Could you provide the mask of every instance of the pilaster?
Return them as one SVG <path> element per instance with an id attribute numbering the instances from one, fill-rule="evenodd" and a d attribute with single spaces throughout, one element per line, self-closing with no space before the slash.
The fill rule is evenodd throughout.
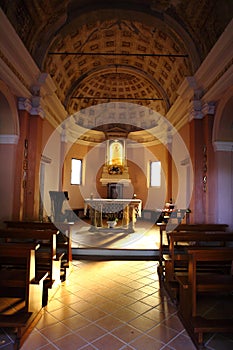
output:
<path id="1" fill-rule="evenodd" d="M 214 222 L 214 179 L 215 175 L 214 158 L 214 152 L 212 144 L 212 135 L 214 119 L 213 116 L 215 112 L 215 104 L 211 102 L 203 104 L 200 97 L 200 99 L 194 99 L 193 103 L 193 107 L 190 111 L 190 153 L 193 165 L 194 173 L 194 189 L 191 202 L 192 212 L 192 218 L 194 222 L 205 223 Z"/>
<path id="2" fill-rule="evenodd" d="M 19 98 L 18 101 L 19 119 L 20 127 L 20 136 L 17 149 L 17 158 L 15 182 L 14 211 L 14 219 L 26 220 L 24 219 L 33 220 L 38 219 L 39 211 L 39 200 L 40 196 L 39 189 L 39 179 L 42 142 L 42 126 L 44 114 L 43 108 L 41 106 L 41 100 L 40 96 L 34 96 L 30 99 L 26 98 Z"/>
<path id="3" fill-rule="evenodd" d="M 201 100 L 197 100 L 193 102 L 193 107 L 190 111 L 190 154 L 193 166 L 193 172 L 194 176 L 193 181 L 194 181 L 192 199 L 191 198 L 190 208 L 192 212 L 191 220 L 195 223 L 195 222 L 204 223 L 204 219 L 205 217 L 204 213 L 203 192 L 203 157 L 204 141 L 203 124 L 201 104 Z"/>

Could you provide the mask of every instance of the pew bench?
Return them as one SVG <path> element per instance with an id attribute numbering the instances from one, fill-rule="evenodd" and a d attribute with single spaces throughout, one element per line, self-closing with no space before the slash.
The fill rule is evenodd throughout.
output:
<path id="1" fill-rule="evenodd" d="M 161 223 L 156 225 L 159 227 L 160 240 L 159 257 L 160 255 L 159 261 L 160 263 L 158 269 L 158 273 L 160 278 L 162 279 L 163 277 L 163 265 L 164 255 L 167 255 L 168 251 L 168 247 L 170 243 L 169 233 L 172 232 L 222 232 L 226 232 L 228 228 L 228 224 L 211 224 L 213 223 L 207 224 L 189 224 L 181 223 L 177 225 L 178 224 L 169 224 Z M 166 234 L 166 238 L 168 243 L 168 246 L 164 245 L 164 234 Z"/>
<path id="2" fill-rule="evenodd" d="M 45 306 L 48 301 L 48 289 L 56 288 L 60 284 L 61 280 L 61 261 L 64 253 L 57 254 L 56 245 L 56 237 L 59 231 L 51 230 L 45 230 L 19 229 L 14 229 L 9 228 L 7 229 L 0 229 L 0 238 L 5 239 L 5 242 L 20 243 L 22 244 L 24 242 L 26 244 L 32 242 L 40 244 L 40 248 L 36 251 L 35 257 L 36 275 L 38 275 L 41 273 L 49 273 L 44 283 L 43 305 Z M 21 266 L 18 261 L 18 270 Z"/>
<path id="3" fill-rule="evenodd" d="M 199 247 L 199 249 L 204 249 L 208 247 L 212 248 L 214 246 L 225 246 L 231 242 L 233 242 L 233 233 L 224 232 L 220 233 L 212 232 L 181 232 L 172 232 L 168 233 L 169 237 L 169 253 L 163 257 L 164 271 L 163 279 L 164 285 L 170 296 L 174 302 L 178 302 L 178 294 L 179 286 L 177 280 L 177 275 L 187 274 L 188 270 L 188 265 L 189 257 L 187 252 L 187 248 L 191 249 L 194 248 Z M 198 269 L 204 272 L 210 272 L 217 268 L 220 272 L 224 271 L 224 265 L 217 263 L 217 265 L 213 262 L 203 262 L 198 265 Z"/>
<path id="4" fill-rule="evenodd" d="M 19 349 L 25 339 L 30 332 L 33 326 L 38 320 L 41 314 L 42 309 L 43 291 L 43 283 L 47 276 L 47 274 L 39 273 L 41 274 L 36 276 L 35 269 L 35 253 L 39 246 L 37 243 L 21 243 L 17 244 L 11 243 L 2 243 L 0 246 L 0 328 L 11 328 L 16 330 L 16 337 L 14 347 L 14 349 Z M 17 268 L 20 264 L 21 269 Z"/>
<path id="5" fill-rule="evenodd" d="M 203 335 L 208 332 L 212 333 L 221 332 L 233 332 L 233 315 L 229 318 L 214 318 L 212 317 L 208 319 L 206 315 L 204 317 L 198 307 L 200 303 L 201 294 L 208 295 L 210 299 L 211 296 L 217 294 L 219 298 L 225 298 L 227 294 L 231 299 L 231 307 L 233 303 L 232 297 L 233 287 L 232 263 L 233 259 L 233 248 L 223 247 L 214 248 L 188 249 L 188 254 L 189 258 L 188 265 L 188 275 L 177 275 L 177 280 L 179 284 L 179 306 L 178 311 L 180 317 L 195 343 L 199 346 L 203 346 Z M 214 263 L 220 263 L 220 268 L 223 262 L 228 266 L 228 273 L 219 273 L 216 271 L 205 273 L 200 272 L 198 268 L 198 264 L 203 262 Z"/>
<path id="6" fill-rule="evenodd" d="M 71 237 L 70 230 L 71 224 L 69 223 L 55 222 L 57 223 L 51 222 L 29 221 L 5 221 L 7 228 L 16 228 L 36 230 L 52 230 L 59 231 L 56 237 L 57 242 L 56 243 L 57 253 L 64 253 L 62 259 L 62 264 L 61 262 L 63 273 L 63 279 L 64 281 L 71 271 L 72 267 L 72 258 Z"/>

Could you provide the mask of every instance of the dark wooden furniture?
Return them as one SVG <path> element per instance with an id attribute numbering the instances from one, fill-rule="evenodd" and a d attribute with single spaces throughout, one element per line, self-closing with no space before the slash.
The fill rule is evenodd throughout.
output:
<path id="1" fill-rule="evenodd" d="M 61 265 L 63 272 L 63 279 L 65 280 L 66 276 L 68 276 L 71 270 L 72 266 L 72 256 L 71 239 L 71 235 L 70 230 L 71 224 L 58 222 L 56 223 L 49 222 L 31 221 L 4 221 L 8 228 L 19 228 L 23 229 L 42 230 L 52 230 L 59 231 L 56 237 L 56 245 L 57 253 L 63 253 Z"/>
<path id="2" fill-rule="evenodd" d="M 164 223 L 161 224 L 156 224 L 159 228 L 160 239 L 159 258 L 160 264 L 158 270 L 159 276 L 162 277 L 163 271 L 163 255 L 167 253 L 168 247 L 163 245 L 163 236 L 164 232 L 166 233 L 167 237 L 168 245 L 169 243 L 169 237 L 168 233 L 173 232 L 191 232 L 189 231 L 198 232 L 226 232 L 229 225 L 225 224 L 181 224 L 183 223 L 170 224 L 168 225 Z"/>
<path id="3" fill-rule="evenodd" d="M 175 301 L 178 299 L 178 283 L 176 278 L 178 274 L 186 274 L 188 270 L 188 258 L 187 248 L 191 249 L 199 247 L 201 249 L 216 246 L 225 246 L 231 242 L 233 242 L 233 233 L 221 232 L 181 232 L 172 232 L 168 233 L 169 237 L 169 250 L 168 254 L 163 256 L 164 261 L 163 262 L 164 266 L 163 271 L 163 279 L 164 285 L 172 299 Z M 202 271 L 210 271 L 216 268 L 215 265 L 205 264 L 206 265 L 201 264 Z"/>
<path id="4" fill-rule="evenodd" d="M 40 248 L 36 252 L 35 258 L 36 264 L 36 275 L 42 273 L 40 272 L 48 273 L 48 276 L 44 282 L 44 288 L 43 305 L 46 305 L 48 300 L 48 290 L 60 284 L 61 278 L 61 261 L 63 254 L 58 254 L 56 250 L 56 236 L 58 233 L 58 231 L 52 230 L 37 230 L 17 228 L 10 228 L 8 229 L 0 229 L 0 238 L 5 239 L 5 242 L 20 243 L 35 243 L 40 244 Z"/>
<path id="5" fill-rule="evenodd" d="M 43 288 L 43 283 L 47 276 L 47 273 L 41 273 L 36 275 L 35 262 L 35 254 L 39 247 L 37 243 L 0 243 L 0 301 L 0 327 L 16 329 L 16 338 L 14 346 L 14 349 L 19 349 L 28 334 L 40 316 L 42 308 Z"/>
<path id="6" fill-rule="evenodd" d="M 191 337 L 192 337 L 197 346 L 203 346 L 203 334 L 207 332 L 233 332 L 233 314 L 231 318 L 212 318 L 203 317 L 198 309 L 198 301 L 201 297 L 199 295 L 204 293 L 210 295 L 216 292 L 219 298 L 224 298 L 228 292 L 232 299 L 233 285 L 233 278 L 231 269 L 233 258 L 233 248 L 221 247 L 222 248 L 194 249 L 188 249 L 187 253 L 189 257 L 188 268 L 188 275 L 178 275 L 177 278 L 180 290 L 179 295 L 179 315 Z M 218 273 L 218 269 L 208 273 L 204 273 L 200 272 L 199 266 L 204 263 L 205 264 L 218 264 L 220 269 L 222 269 L 224 263 L 229 269 L 223 273 Z"/>

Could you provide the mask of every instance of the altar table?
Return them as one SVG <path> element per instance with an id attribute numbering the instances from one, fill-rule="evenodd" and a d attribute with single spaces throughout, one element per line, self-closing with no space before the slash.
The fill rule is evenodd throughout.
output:
<path id="1" fill-rule="evenodd" d="M 123 213 L 122 220 L 122 229 L 130 233 L 135 232 L 135 223 L 138 216 L 140 217 L 141 213 L 142 201 L 139 199 L 114 199 L 88 198 L 84 200 L 84 214 L 86 214 L 88 207 L 90 211 L 91 225 L 92 226 L 90 230 L 95 230 L 103 227 L 103 215 L 114 214 L 121 212 Z"/>

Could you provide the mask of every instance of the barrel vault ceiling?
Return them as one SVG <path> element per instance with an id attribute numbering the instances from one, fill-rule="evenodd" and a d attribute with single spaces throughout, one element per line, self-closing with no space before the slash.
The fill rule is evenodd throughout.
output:
<path id="1" fill-rule="evenodd" d="M 82 111 L 82 122 L 91 117 L 84 112 L 92 109 L 88 107 L 111 102 L 126 102 L 144 106 L 166 117 L 169 110 L 176 101 L 178 89 L 185 77 L 193 75 L 230 21 L 233 13 L 233 1 L 195 0 L 132 0 L 128 1 L 58 0 L 1 0 L 1 7 L 6 14 L 41 71 L 50 74 L 56 86 L 56 93 L 69 116 Z M 93 134 L 99 140 L 103 137 L 97 134 L 104 134 L 103 138 L 114 130 L 120 134 L 125 131 L 126 135 L 133 132 L 145 134 L 145 129 L 140 123 L 138 126 L 127 124 L 122 120 L 116 123 L 95 127 Z"/>

